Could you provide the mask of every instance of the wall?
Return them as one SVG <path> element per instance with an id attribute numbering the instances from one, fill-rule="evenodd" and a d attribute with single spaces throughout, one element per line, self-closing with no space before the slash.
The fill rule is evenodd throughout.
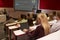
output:
<path id="1" fill-rule="evenodd" d="M 21 16 L 21 14 L 27 15 L 28 12 L 30 15 L 34 14 L 32 13 L 34 12 L 30 12 L 22 11 L 15 11 L 14 8 L 0 8 L 0 13 L 3 12 L 4 9 L 8 10 L 7 11 L 7 15 L 9 15 L 11 17 L 16 18 L 20 18 Z M 31 17 L 32 17 L 33 16 L 31 16 Z"/>
<path id="2" fill-rule="evenodd" d="M 39 9 L 47 9 L 56 10 L 60 10 L 60 0 L 40 0 L 40 4 Z"/>
<path id="3" fill-rule="evenodd" d="M 39 9 L 47 9 L 56 10 L 60 10 L 60 0 L 40 0 L 39 6 L 40 4 Z M 0 7 L 5 7 L 12 8 L 10 7 L 14 8 L 13 7 L 14 0 L 0 0 Z"/>
<path id="4" fill-rule="evenodd" d="M 12 17 L 16 18 L 20 17 L 20 14 L 26 14 L 28 12 L 18 11 L 14 11 L 13 5 L 14 1 L 15 0 L 0 0 L 0 9 L 6 8 L 7 8 L 8 15 Z M 60 10 L 60 0 L 40 0 L 39 7 L 39 9 L 47 9 L 56 10 Z M 44 12 L 46 12 L 45 10 Z M 2 7 L 3 8 L 1 8 L 1 7 Z"/>
<path id="5" fill-rule="evenodd" d="M 7 11 L 8 15 L 14 18 L 19 18 L 21 14 L 25 14 L 25 15 L 29 12 L 23 11 L 15 11 L 13 5 L 14 1 L 13 3 L 14 0 L 0 0 L 0 12 L 5 8 Z"/>
<path id="6" fill-rule="evenodd" d="M 13 1 L 15 0 L 0 0 L 0 7 L 5 7 L 12 8 L 13 6 Z"/>

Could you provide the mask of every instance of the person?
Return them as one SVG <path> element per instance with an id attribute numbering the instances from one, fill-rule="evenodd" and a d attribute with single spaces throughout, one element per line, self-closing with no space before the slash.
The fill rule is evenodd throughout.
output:
<path id="1" fill-rule="evenodd" d="M 30 40 L 35 40 L 44 36 L 49 34 L 50 25 L 48 23 L 46 15 L 43 13 L 39 14 L 38 13 L 37 20 L 37 21 L 39 25 L 40 26 L 36 26 L 38 27 L 33 31 L 28 33 L 27 35 L 29 36 Z"/>
<path id="2" fill-rule="evenodd" d="M 49 13 L 51 14 L 48 14 L 49 18 L 48 20 L 50 21 L 53 20 L 53 15 L 54 17 L 53 13 Z"/>
<path id="3" fill-rule="evenodd" d="M 6 21 L 10 19 L 12 17 L 9 17 L 7 10 L 8 9 L 4 9 L 3 12 L 4 15 L 6 15 Z"/>
<path id="4" fill-rule="evenodd" d="M 28 25 L 30 26 L 33 26 L 33 20 L 30 16 L 30 14 L 27 14 L 28 18 L 27 17 L 28 21 Z"/>
<path id="5" fill-rule="evenodd" d="M 17 27 L 21 27 L 20 23 L 17 23 L 17 21 L 15 26 Z"/>
<path id="6" fill-rule="evenodd" d="M 22 14 L 21 13 L 21 18 L 20 22 L 23 23 L 27 22 L 26 15 Z"/>
<path id="7" fill-rule="evenodd" d="M 56 17 L 55 15 L 50 15 L 50 19 L 51 19 L 49 22 L 50 26 L 51 26 L 55 23 L 57 22 Z M 52 12 L 52 14 L 53 14 L 53 13 Z M 49 19 L 49 18 L 48 17 L 48 19 Z"/>
<path id="8" fill-rule="evenodd" d="M 7 12 L 5 8 L 3 14 L 7 14 Z"/>
<path id="9" fill-rule="evenodd" d="M 57 11 L 56 18 L 57 22 L 53 24 L 50 30 L 50 33 L 56 32 L 56 31 L 60 30 L 60 13 L 58 12 Z"/>
<path id="10" fill-rule="evenodd" d="M 37 14 L 33 14 L 34 22 L 36 20 L 37 16 Z"/>
<path id="11" fill-rule="evenodd" d="M 26 15 L 22 14 L 21 13 L 21 18 L 24 19 L 26 19 Z"/>
<path id="12" fill-rule="evenodd" d="M 26 34 L 24 35 L 28 35 L 25 37 L 27 38 L 23 37 L 24 39 L 21 40 L 35 40 L 44 36 L 49 34 L 50 25 L 48 23 L 46 15 L 44 13 L 40 13 L 40 15 L 39 13 L 37 17 L 37 21 L 39 25 L 40 26 L 36 26 L 38 27 L 33 31 L 29 32 L 30 31 L 26 32 Z M 24 30 L 26 31 L 26 29 Z M 24 36 L 23 34 L 22 36 Z"/>

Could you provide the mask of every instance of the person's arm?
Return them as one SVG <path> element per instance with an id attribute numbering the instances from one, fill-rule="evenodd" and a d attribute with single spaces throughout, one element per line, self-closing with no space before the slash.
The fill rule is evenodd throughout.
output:
<path id="1" fill-rule="evenodd" d="M 50 29 L 50 33 L 52 33 L 58 31 L 60 29 L 60 25 L 56 24 L 54 24 Z"/>
<path id="2" fill-rule="evenodd" d="M 44 30 L 42 26 L 39 26 L 36 28 L 37 29 L 33 31 L 28 35 L 32 38 L 36 38 L 34 39 L 39 38 L 43 36 L 44 36 Z"/>

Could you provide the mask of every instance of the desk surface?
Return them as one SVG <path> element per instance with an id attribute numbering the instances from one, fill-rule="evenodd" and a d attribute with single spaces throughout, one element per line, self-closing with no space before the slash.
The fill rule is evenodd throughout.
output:
<path id="1" fill-rule="evenodd" d="M 7 28 L 11 29 L 20 28 L 16 26 L 15 26 L 11 26 Z"/>
<path id="2" fill-rule="evenodd" d="M 28 21 L 26 20 L 22 20 L 22 21 L 11 23 L 6 24 L 6 26 L 8 26 L 13 25 L 17 23 L 26 23 Z"/>
<path id="3" fill-rule="evenodd" d="M 17 30 L 12 32 L 17 36 L 20 35 L 24 34 L 26 33 L 21 30 Z"/>
<path id="4" fill-rule="evenodd" d="M 35 26 L 31 26 L 28 28 L 32 31 L 36 29 L 39 25 L 33 25 Z"/>
<path id="5" fill-rule="evenodd" d="M 53 33 L 41 38 L 37 39 L 38 40 L 60 40 L 60 30 L 58 31 Z"/>
<path id="6" fill-rule="evenodd" d="M 29 29 L 33 31 L 34 30 L 39 26 L 37 25 L 33 25 L 35 26 L 30 26 Z"/>

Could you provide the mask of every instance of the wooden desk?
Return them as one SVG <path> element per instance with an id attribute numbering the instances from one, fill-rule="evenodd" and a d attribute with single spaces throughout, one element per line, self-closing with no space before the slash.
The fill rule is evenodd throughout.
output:
<path id="1" fill-rule="evenodd" d="M 38 40 L 60 40 L 60 29 L 59 31 L 52 33 L 44 37 L 37 39 Z"/>
<path id="2" fill-rule="evenodd" d="M 28 21 L 23 21 L 22 23 L 21 21 L 19 22 L 10 23 L 4 24 L 5 33 L 6 32 L 7 34 L 8 27 L 16 24 L 17 23 L 23 24 L 27 22 Z M 21 28 L 22 30 L 22 27 Z"/>
<path id="3" fill-rule="evenodd" d="M 20 30 L 15 30 L 17 31 L 13 31 L 14 37 L 14 39 L 12 40 L 28 40 L 29 39 L 27 34 L 26 36 L 26 33 Z"/>
<path id="4" fill-rule="evenodd" d="M 18 36 L 26 33 L 21 30 L 15 30 L 17 31 L 13 31 L 14 35 Z"/>
<path id="5" fill-rule="evenodd" d="M 22 20 L 22 21 L 11 23 L 7 23 L 6 26 L 16 25 L 14 24 L 18 23 L 26 23 L 28 21 L 26 20 Z"/>
<path id="6" fill-rule="evenodd" d="M 30 26 L 29 29 L 31 31 L 35 30 L 39 25 L 33 25 L 35 26 Z"/>
<path id="7" fill-rule="evenodd" d="M 21 36 L 26 33 L 21 30 L 15 30 L 17 31 L 13 31 L 14 36 L 14 40 L 17 40 L 18 35 L 19 36 Z"/>
<path id="8" fill-rule="evenodd" d="M 11 30 L 13 29 L 20 28 L 16 26 L 11 26 L 7 28 Z"/>
<path id="9" fill-rule="evenodd" d="M 16 26 L 15 26 L 12 26 L 8 27 L 8 32 L 9 38 L 8 36 L 9 40 L 11 40 L 12 36 L 11 36 L 14 30 L 19 30 L 21 28 Z"/>

